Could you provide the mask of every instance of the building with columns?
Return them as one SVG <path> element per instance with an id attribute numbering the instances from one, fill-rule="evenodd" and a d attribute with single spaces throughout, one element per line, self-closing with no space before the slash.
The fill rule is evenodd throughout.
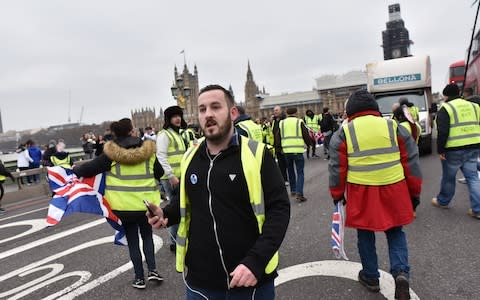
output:
<path id="1" fill-rule="evenodd" d="M 324 107 L 328 107 L 331 113 L 335 113 L 342 114 L 345 109 L 345 102 L 353 91 L 360 89 L 367 89 L 367 76 L 365 71 L 352 71 L 341 75 L 324 75 L 316 78 L 316 86 L 318 94 L 322 102 Z"/>

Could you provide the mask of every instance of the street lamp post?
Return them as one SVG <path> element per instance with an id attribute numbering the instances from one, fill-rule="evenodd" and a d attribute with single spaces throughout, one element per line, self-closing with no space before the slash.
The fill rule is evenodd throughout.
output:
<path id="1" fill-rule="evenodd" d="M 191 88 L 187 86 L 184 85 L 184 81 L 182 77 L 178 76 L 176 80 L 172 86 L 171 89 L 172 96 L 177 100 L 177 104 L 184 110 L 185 115 L 185 119 L 187 119 L 191 122 L 191 117 L 192 111 L 191 107 L 186 109 L 186 105 L 191 95 Z"/>

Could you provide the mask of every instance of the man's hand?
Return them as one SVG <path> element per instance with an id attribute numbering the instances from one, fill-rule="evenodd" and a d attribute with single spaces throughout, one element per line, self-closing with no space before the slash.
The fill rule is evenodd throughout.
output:
<path id="1" fill-rule="evenodd" d="M 446 157 L 444 153 L 440 154 L 439 153 L 440 160 L 446 160 Z"/>
<path id="2" fill-rule="evenodd" d="M 153 228 L 157 229 L 164 228 L 167 226 L 168 222 L 168 218 L 164 218 L 163 211 L 161 208 L 155 205 L 150 203 L 149 206 L 154 215 L 152 215 L 148 210 L 146 213 L 147 219 L 148 217 L 148 222 Z"/>
<path id="3" fill-rule="evenodd" d="M 236 267 L 234 271 L 230 273 L 230 276 L 232 276 L 232 280 L 230 282 L 230 288 L 239 287 L 247 287 L 254 286 L 257 284 L 257 280 L 253 273 L 245 266 L 245 265 L 241 264 Z"/>
<path id="4" fill-rule="evenodd" d="M 175 188 L 179 183 L 179 179 L 175 176 L 173 176 L 169 178 L 169 183 L 171 184 L 172 188 Z"/>

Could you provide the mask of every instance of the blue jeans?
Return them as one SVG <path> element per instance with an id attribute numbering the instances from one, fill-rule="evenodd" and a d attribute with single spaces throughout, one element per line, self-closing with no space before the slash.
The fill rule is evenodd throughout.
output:
<path id="1" fill-rule="evenodd" d="M 275 298 L 275 294 L 274 281 L 272 280 L 259 287 L 240 288 L 236 288 L 229 290 L 215 290 L 199 288 L 190 286 L 191 290 L 187 287 L 186 290 L 186 300 L 205 300 L 205 297 L 211 300 L 238 300 L 251 299 L 272 300 Z M 199 294 L 200 292 L 203 296 Z"/>
<path id="2" fill-rule="evenodd" d="M 144 279 L 144 272 L 142 258 L 139 245 L 139 230 L 143 243 L 143 251 L 149 272 L 156 269 L 152 228 L 147 219 L 144 212 L 132 212 L 114 211 L 120 218 L 123 226 L 125 230 L 125 234 L 127 239 L 130 258 L 133 265 L 136 279 Z"/>
<path id="3" fill-rule="evenodd" d="M 291 192 L 295 192 L 303 196 L 304 180 L 304 158 L 303 153 L 299 154 L 285 154 L 285 158 L 287 163 L 288 174 L 290 187 Z M 295 164 L 295 169 L 293 168 Z M 296 168 L 296 173 L 294 172 Z"/>
<path id="4" fill-rule="evenodd" d="M 390 273 L 395 277 L 401 272 L 405 273 L 408 276 L 410 270 L 408 262 L 408 250 L 406 236 L 402 229 L 402 225 L 398 227 L 394 227 L 386 231 L 385 232 L 387 239 L 389 251 L 390 267 Z M 357 243 L 362 265 L 364 275 L 368 278 L 379 278 L 380 276 L 378 269 L 378 264 L 375 243 L 375 232 L 367 230 L 357 229 L 358 244 Z"/>
<path id="5" fill-rule="evenodd" d="M 476 149 L 467 149 L 463 150 L 449 151 L 445 153 L 446 159 L 441 161 L 442 165 L 442 169 L 441 190 L 437 196 L 437 200 L 440 205 L 448 205 L 451 201 L 455 193 L 456 175 L 459 169 L 462 171 L 466 179 L 469 192 L 470 201 L 473 212 L 480 213 L 480 182 L 477 171 L 477 159 L 480 153 L 480 150 Z"/>
<path id="6" fill-rule="evenodd" d="M 173 189 L 168 179 L 161 179 L 160 181 L 163 188 L 167 197 L 171 201 L 173 196 L 172 195 L 172 191 Z M 176 239 L 178 228 L 178 224 L 176 225 L 170 226 L 169 228 L 171 244 L 176 244 Z"/>

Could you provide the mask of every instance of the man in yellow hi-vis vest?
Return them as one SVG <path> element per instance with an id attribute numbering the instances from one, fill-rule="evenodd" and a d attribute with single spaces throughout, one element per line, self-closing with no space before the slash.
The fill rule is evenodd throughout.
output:
<path id="1" fill-rule="evenodd" d="M 157 140 L 157 157 L 164 171 L 164 174 L 161 179 L 161 183 L 167 197 L 170 201 L 173 197 L 173 190 L 179 185 L 181 159 L 187 148 L 187 144 L 180 133 L 180 128 L 185 128 L 187 125 L 183 118 L 183 111 L 181 107 L 177 106 L 171 106 L 164 110 L 164 123 L 163 130 L 158 133 Z M 173 253 L 175 250 L 175 239 L 177 230 L 177 226 L 170 227 L 171 239 L 170 249 Z"/>
<path id="2" fill-rule="evenodd" d="M 458 86 L 453 83 L 446 86 L 443 91 L 446 101 L 439 110 L 436 118 L 438 135 L 437 142 L 437 148 L 442 164 L 442 175 L 440 192 L 436 197 L 432 199 L 432 205 L 443 208 L 449 208 L 449 203 L 453 198 L 455 191 L 455 186 L 456 174 L 460 168 L 463 172 L 468 185 L 470 200 L 470 208 L 467 213 L 473 217 L 480 220 L 480 181 L 477 171 L 477 160 L 480 154 L 480 106 L 474 103 L 460 98 Z"/>
<path id="3" fill-rule="evenodd" d="M 105 197 L 114 213 L 121 219 L 126 235 L 130 257 L 134 268 L 135 276 L 132 286 L 138 289 L 146 289 L 143 265 L 139 242 L 139 231 L 143 242 L 143 252 L 148 268 L 147 281 L 162 282 L 163 278 L 156 272 L 156 267 L 152 228 L 147 221 L 145 214 L 147 210 L 143 201 L 147 200 L 152 203 L 159 205 L 160 201 L 160 194 L 157 181 L 163 174 L 163 170 L 155 155 L 155 142 L 148 140 L 142 141 L 140 137 L 133 136 L 134 132 L 131 120 L 126 118 L 111 123 L 110 127 L 115 136 L 114 140 L 105 143 L 103 154 L 90 161 L 73 168 L 74 173 L 79 177 L 90 177 L 106 172 L 105 189 Z"/>
<path id="4" fill-rule="evenodd" d="M 250 116 L 245 113 L 245 108 L 241 106 L 237 106 L 238 114 L 237 118 L 234 121 L 234 125 L 236 129 L 239 134 L 258 142 L 263 142 L 263 134 L 262 127 L 253 121 Z"/>
<path id="5" fill-rule="evenodd" d="M 290 205 L 282 176 L 271 154 L 266 150 L 265 145 L 238 135 L 234 128 L 232 119 L 238 114 L 231 94 L 220 85 L 210 85 L 201 90 L 198 98 L 199 118 L 200 125 L 205 135 L 205 141 L 196 147 L 189 148 L 182 161 L 182 173 L 180 183 L 180 199 L 162 210 L 151 204 L 155 216 L 149 215 L 149 221 L 155 229 L 180 222 L 177 237 L 176 270 L 183 273 L 186 267 L 186 299 L 196 299 L 200 295 L 205 299 L 274 299 L 274 281 L 278 260 L 278 250 L 282 242 L 288 225 L 290 213 Z"/>
<path id="6" fill-rule="evenodd" d="M 303 193 L 304 183 L 304 146 L 310 147 L 311 143 L 311 140 L 307 129 L 303 120 L 296 117 L 297 109 L 296 107 L 291 107 L 287 109 L 287 118 L 280 121 L 277 140 L 279 140 L 281 144 L 281 152 L 285 155 L 286 163 L 287 163 L 288 177 L 290 185 L 291 195 L 296 198 L 297 201 L 303 202 L 307 200 Z"/>
<path id="7" fill-rule="evenodd" d="M 3 184 L 5 181 L 6 177 L 12 178 L 11 179 L 14 183 L 15 181 L 15 179 L 11 173 L 4 165 L 2 161 L 0 161 L 0 214 L 2 214 L 6 211 L 1 207 L 1 201 L 4 195 L 4 189 Z"/>
<path id="8" fill-rule="evenodd" d="M 395 299 L 410 299 L 409 290 L 409 274 L 408 249 L 406 237 L 402 227 L 414 221 L 412 202 L 420 196 L 422 180 L 420 170 L 417 145 L 407 130 L 393 121 L 382 118 L 376 100 L 365 90 L 357 90 L 349 98 L 345 108 L 349 121 L 333 134 L 330 145 L 329 180 L 330 192 L 335 203 L 346 201 L 346 214 L 345 225 L 357 229 L 358 247 L 362 268 L 358 275 L 359 282 L 372 292 L 380 292 L 378 264 L 375 243 L 375 231 L 381 231 L 386 233 L 390 257 L 390 272 L 395 280 Z"/>

